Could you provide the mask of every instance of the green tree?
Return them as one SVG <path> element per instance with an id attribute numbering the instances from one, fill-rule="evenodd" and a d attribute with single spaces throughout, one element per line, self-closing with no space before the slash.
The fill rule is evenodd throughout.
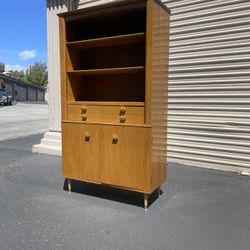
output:
<path id="1" fill-rule="evenodd" d="M 45 63 L 40 62 L 36 62 L 34 65 L 30 65 L 26 71 L 25 73 L 25 77 L 28 82 L 31 82 L 38 85 L 42 86 L 46 86 L 48 82 L 48 76 L 47 67 Z"/>
<path id="2" fill-rule="evenodd" d="M 3 73 L 5 70 L 5 64 L 4 63 L 0 63 L 0 73 Z"/>
<path id="3" fill-rule="evenodd" d="M 21 80 L 26 80 L 26 76 L 24 71 L 10 70 L 12 71 L 7 72 L 7 75 L 14 78 Z"/>

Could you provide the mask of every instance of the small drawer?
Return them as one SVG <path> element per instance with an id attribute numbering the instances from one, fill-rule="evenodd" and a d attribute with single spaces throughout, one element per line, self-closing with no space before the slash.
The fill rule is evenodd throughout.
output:
<path id="1" fill-rule="evenodd" d="M 113 123 L 128 124 L 144 124 L 144 107 L 137 107 L 115 106 L 106 106 L 76 105 L 67 105 L 68 120 L 76 121 L 95 122 Z"/>

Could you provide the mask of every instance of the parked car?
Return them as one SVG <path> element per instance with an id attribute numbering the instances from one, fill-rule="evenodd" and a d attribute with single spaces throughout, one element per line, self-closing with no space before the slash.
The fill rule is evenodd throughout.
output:
<path id="1" fill-rule="evenodd" d="M 1 90 L 0 88 L 0 104 L 7 105 L 12 105 L 12 96 L 8 94 L 6 90 Z"/>

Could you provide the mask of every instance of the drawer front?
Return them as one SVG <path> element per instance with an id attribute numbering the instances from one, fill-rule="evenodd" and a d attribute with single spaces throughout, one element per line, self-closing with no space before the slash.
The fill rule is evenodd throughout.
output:
<path id="1" fill-rule="evenodd" d="M 68 105 L 67 108 L 68 116 L 68 120 L 77 121 L 95 122 L 118 123 L 135 124 L 144 124 L 144 107 L 136 107 L 114 106 L 92 106 L 72 105 Z"/>

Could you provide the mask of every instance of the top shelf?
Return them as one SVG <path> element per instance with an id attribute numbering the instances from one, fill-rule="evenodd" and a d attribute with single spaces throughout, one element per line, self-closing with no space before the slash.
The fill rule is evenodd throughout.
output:
<path id="1" fill-rule="evenodd" d="M 87 48 L 102 47 L 115 45 L 126 44 L 131 44 L 144 41 L 145 39 L 145 33 L 137 33 L 133 34 L 130 34 L 114 36 L 106 37 L 91 39 L 84 40 L 78 41 L 68 42 L 66 43 L 67 45 L 68 46 L 76 48 Z"/>

